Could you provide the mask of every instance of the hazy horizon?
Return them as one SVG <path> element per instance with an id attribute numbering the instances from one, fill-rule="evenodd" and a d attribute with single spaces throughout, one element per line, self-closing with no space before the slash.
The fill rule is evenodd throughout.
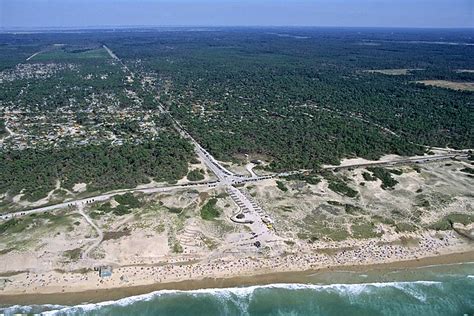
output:
<path id="1" fill-rule="evenodd" d="M 474 28 L 474 2 L 469 0 L 400 0 L 395 2 L 388 0 L 361 0 L 357 1 L 327 0 L 303 0 L 295 1 L 290 4 L 280 0 L 244 0 L 240 1 L 228 0 L 199 0 L 195 1 L 183 0 L 168 1 L 164 0 L 121 0 L 117 1 L 107 0 L 0 0 L 0 29 L 67 28 L 97 28 L 164 27 L 342 27 L 407 28 Z"/>

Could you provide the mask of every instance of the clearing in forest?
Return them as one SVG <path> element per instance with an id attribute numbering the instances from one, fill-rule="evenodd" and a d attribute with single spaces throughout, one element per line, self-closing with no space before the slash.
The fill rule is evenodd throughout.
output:
<path id="1" fill-rule="evenodd" d="M 100 47 L 101 48 L 94 48 L 74 49 L 72 50 L 63 48 L 45 51 L 40 53 L 36 55 L 31 58 L 32 61 L 42 61 L 51 60 L 58 61 L 62 60 L 81 59 L 104 59 L 111 58 L 107 52 L 104 48 Z"/>
<path id="2" fill-rule="evenodd" d="M 474 91 L 474 82 L 456 82 L 444 80 L 425 80 L 416 82 L 432 86 L 456 90 L 473 91 Z"/>
<path id="3" fill-rule="evenodd" d="M 424 70 L 422 69 L 377 69 L 373 70 L 366 70 L 363 72 L 372 73 L 378 73 L 388 75 L 406 75 L 410 74 L 410 72 L 418 70 Z"/>

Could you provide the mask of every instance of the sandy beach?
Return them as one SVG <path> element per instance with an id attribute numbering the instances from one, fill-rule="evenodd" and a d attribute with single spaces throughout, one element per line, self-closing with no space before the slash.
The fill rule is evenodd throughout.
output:
<path id="1" fill-rule="evenodd" d="M 306 255 L 299 257 L 294 255 L 284 258 L 275 258 L 258 260 L 254 258 L 231 261 L 218 260 L 221 263 L 210 263 L 204 266 L 198 264 L 150 265 L 115 268 L 113 277 L 100 279 L 95 271 L 86 273 L 60 273 L 56 271 L 39 275 L 28 273 L 11 276 L 17 286 L 10 286 L 3 290 L 0 296 L 0 303 L 5 304 L 55 304 L 70 305 L 88 302 L 99 302 L 148 293 L 159 290 L 191 290 L 207 288 L 220 288 L 241 286 L 260 285 L 276 283 L 307 283 L 311 275 L 311 282 L 317 281 L 321 283 L 327 282 L 327 273 L 346 271 L 362 273 L 369 271 L 373 272 L 377 271 L 382 275 L 387 272 L 427 266 L 474 262 L 474 250 L 469 246 L 464 245 L 451 248 L 451 253 L 446 250 L 434 256 L 421 256 L 412 254 L 413 258 L 394 260 L 369 260 L 358 262 L 334 263 L 343 260 L 337 255 L 333 256 L 333 263 L 312 262 L 313 257 Z M 314 274 L 326 274 L 326 278 L 315 279 Z M 137 278 L 132 281 L 123 281 L 133 276 Z M 29 286 L 24 288 L 24 282 L 28 282 Z M 44 285 L 37 287 L 38 282 Z M 136 277 L 139 273 L 142 277 Z"/>

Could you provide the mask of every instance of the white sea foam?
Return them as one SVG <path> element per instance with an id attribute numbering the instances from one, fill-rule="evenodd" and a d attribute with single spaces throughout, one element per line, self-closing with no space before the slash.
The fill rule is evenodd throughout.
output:
<path id="1" fill-rule="evenodd" d="M 269 289 L 298 290 L 329 291 L 353 297 L 366 292 L 368 293 L 377 288 L 381 288 L 392 287 L 406 292 L 421 301 L 427 300 L 425 296 L 413 287 L 417 285 L 434 286 L 439 286 L 442 282 L 428 281 L 416 281 L 414 282 L 387 282 L 373 283 L 351 284 L 332 284 L 328 285 L 312 284 L 299 284 L 287 283 L 228 288 L 216 288 L 192 290 L 188 291 L 174 290 L 162 290 L 146 294 L 128 297 L 114 301 L 109 301 L 65 307 L 43 313 L 44 315 L 67 314 L 72 314 L 76 312 L 88 312 L 108 306 L 126 306 L 141 301 L 149 301 L 160 296 L 181 294 L 197 296 L 209 295 L 219 297 L 225 300 L 236 298 L 241 299 L 245 297 L 247 302 L 240 307 L 248 306 L 248 303 L 256 290 Z"/>
<path id="2" fill-rule="evenodd" d="M 18 311 L 21 311 L 21 313 L 26 313 L 28 314 L 35 313 L 36 310 L 43 310 L 48 309 L 54 311 L 66 308 L 68 308 L 67 306 L 61 305 L 46 304 L 42 305 L 35 305 L 27 306 L 15 305 L 4 308 L 0 308 L 0 314 L 9 315 L 13 315 L 18 313 Z"/>

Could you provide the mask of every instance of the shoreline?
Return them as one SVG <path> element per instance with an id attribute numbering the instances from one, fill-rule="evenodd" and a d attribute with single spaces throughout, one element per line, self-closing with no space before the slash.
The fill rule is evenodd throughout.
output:
<path id="1" fill-rule="evenodd" d="M 179 290 L 183 291 L 203 289 L 222 288 L 241 287 L 282 283 L 320 284 L 314 274 L 329 274 L 335 272 L 352 272 L 357 273 L 368 272 L 385 273 L 427 267 L 474 262 L 474 250 L 460 252 L 416 259 L 372 264 L 339 265 L 301 271 L 294 271 L 259 273 L 253 275 L 237 276 L 222 278 L 214 278 L 192 279 L 173 282 L 156 283 L 147 285 L 138 285 L 72 292 L 63 292 L 44 294 L 0 294 L 0 301 L 2 305 L 21 305 L 46 304 L 75 305 L 83 303 L 94 303 L 117 300 L 127 297 L 151 293 L 162 290 Z M 321 284 L 330 284 L 323 280 Z"/>

